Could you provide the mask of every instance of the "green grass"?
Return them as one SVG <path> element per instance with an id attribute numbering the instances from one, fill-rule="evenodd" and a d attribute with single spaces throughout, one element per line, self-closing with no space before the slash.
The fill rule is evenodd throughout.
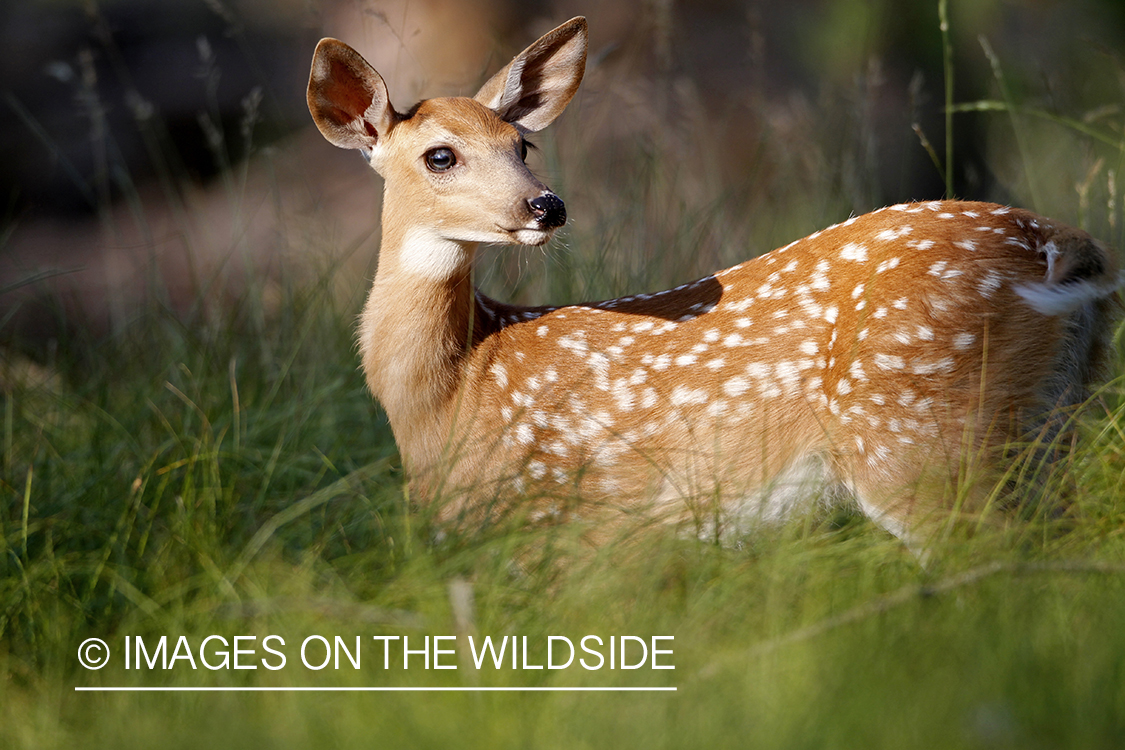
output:
<path id="1" fill-rule="evenodd" d="M 342 285 L 331 270 L 285 279 L 273 315 L 262 312 L 260 288 L 218 317 L 177 318 L 154 304 L 104 342 L 66 341 L 49 364 L 47 383 L 25 378 L 4 395 L 0 492 L 0 747 L 446 747 L 1114 748 L 1125 731 L 1125 403 L 1120 376 L 1108 385 L 1081 425 L 1081 441 L 1065 470 L 1077 491 L 1068 515 L 957 525 L 935 543 L 927 569 L 898 541 L 856 513 L 833 511 L 754 532 L 737 547 L 718 546 L 639 523 L 594 553 L 582 546 L 579 528 L 529 529 L 508 525 L 438 543 L 424 513 L 410 507 L 390 430 L 366 393 L 354 353 L 352 325 L 363 290 L 358 280 Z M 846 216 L 852 205 L 844 155 L 810 177 L 781 154 L 740 183 L 684 145 L 635 142 L 609 149 L 590 136 L 611 113 L 582 110 L 543 138 L 544 169 L 575 217 L 561 250 L 539 257 L 503 252 L 480 275 L 503 298 L 554 302 L 660 288 L 782 243 Z M 999 109 L 995 127 L 1018 129 L 1018 149 L 997 147 L 997 173 L 1013 175 L 1010 193 L 1063 220 L 1080 222 L 1121 247 L 1120 206 L 1111 177 L 1125 162 L 1119 124 L 1054 117 L 1009 101 L 963 106 L 963 110 Z M 547 636 L 674 636 L 674 670 L 474 670 L 464 657 L 458 670 L 385 669 L 374 637 L 460 634 L 529 636 L 532 663 L 542 663 Z M 288 663 L 283 670 L 124 670 L 124 637 L 186 636 L 195 648 L 207 635 L 283 636 Z M 676 686 L 676 693 L 77 693 L 75 686 Z M 363 668 L 309 670 L 299 663 L 298 644 L 312 634 L 363 639 Z M 1075 171 L 1029 178 L 1026 153 L 1047 142 Z M 75 654 L 88 637 L 105 638 L 115 655 L 103 671 L 83 670 Z M 764 133 L 763 153 L 782 153 L 786 134 Z"/>

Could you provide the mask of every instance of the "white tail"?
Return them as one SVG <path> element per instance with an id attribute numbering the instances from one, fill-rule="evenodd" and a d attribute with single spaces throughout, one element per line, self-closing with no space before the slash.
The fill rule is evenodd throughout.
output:
<path id="1" fill-rule="evenodd" d="M 310 109 L 324 136 L 337 146 L 359 149 L 386 182 L 379 269 L 360 323 L 360 346 L 368 385 L 387 411 L 417 499 L 454 498 L 445 515 L 466 510 L 473 519 L 495 498 L 534 495 L 643 507 L 681 518 L 716 500 L 726 529 L 761 516 L 776 517 L 817 497 L 815 484 L 851 495 L 867 514 L 907 538 L 928 515 L 958 502 L 978 509 L 1004 472 L 1005 455 L 1018 443 L 1048 445 L 1066 421 L 1058 411 L 1080 403 L 1104 355 L 1120 279 L 1108 252 L 1088 235 L 1017 209 L 982 203 L 938 202 L 894 206 L 835 225 L 763 256 L 668 291 L 558 308 L 512 306 L 489 299 L 471 288 L 470 267 L 479 242 L 543 245 L 566 220 L 564 205 L 523 164 L 524 134 L 546 127 L 569 103 L 585 70 L 586 20 L 576 17 L 538 40 L 489 81 L 475 97 L 425 100 L 404 115 L 392 109 L 382 78 L 350 47 L 326 38 L 316 49 L 308 93 Z"/>

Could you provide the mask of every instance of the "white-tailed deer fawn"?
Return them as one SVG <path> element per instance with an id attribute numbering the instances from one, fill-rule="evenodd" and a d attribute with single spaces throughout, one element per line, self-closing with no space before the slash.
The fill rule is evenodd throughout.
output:
<path id="1" fill-rule="evenodd" d="M 379 267 L 360 322 L 359 342 L 368 385 L 388 415 L 418 502 L 452 499 L 444 514 L 479 518 L 494 499 L 516 496 L 570 498 L 579 513 L 590 504 L 626 505 L 683 519 L 705 507 L 707 519 L 735 529 L 758 517 L 777 518 L 828 489 L 854 498 L 864 512 L 900 536 L 911 537 L 925 517 L 956 504 L 979 510 L 1005 472 L 1007 458 L 1021 446 L 1052 444 L 1104 358 L 1120 280 L 1111 256 L 1091 236 L 1024 211 L 985 203 L 939 202 L 898 205 L 845 221 L 753 260 L 667 291 L 562 307 L 518 307 L 491 300 L 473 289 L 469 271 L 479 243 L 543 245 L 566 220 L 564 205 L 524 165 L 524 135 L 547 127 L 571 100 L 585 71 L 586 22 L 577 17 L 541 37 L 486 83 L 475 97 L 426 99 L 404 114 L 393 109 L 383 80 L 358 53 L 339 41 L 325 38 L 316 48 L 308 91 L 308 104 L 321 133 L 336 146 L 358 149 L 386 182 Z"/>

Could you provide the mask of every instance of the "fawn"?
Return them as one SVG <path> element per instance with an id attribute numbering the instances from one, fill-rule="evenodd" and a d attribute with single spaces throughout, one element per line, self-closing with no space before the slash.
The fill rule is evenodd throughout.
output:
<path id="1" fill-rule="evenodd" d="M 871 518 L 909 542 L 928 519 L 955 506 L 977 512 L 994 496 L 1019 445 L 1053 446 L 1105 360 L 1121 280 L 1109 252 L 1087 234 L 1024 211 L 986 203 L 934 202 L 892 206 L 840 223 L 760 257 L 667 291 L 559 307 L 518 307 L 490 299 L 473 288 L 470 271 L 479 243 L 542 245 L 567 221 L 564 203 L 527 170 L 524 135 L 546 128 L 570 102 L 585 72 L 586 20 L 578 17 L 558 26 L 519 54 L 474 96 L 424 100 L 403 114 L 392 108 L 384 80 L 358 53 L 340 41 L 324 38 L 315 51 L 308 90 L 308 106 L 321 133 L 335 146 L 358 150 L 386 183 L 378 270 L 358 327 L 366 383 L 388 415 L 417 502 L 446 501 L 439 518 L 480 520 L 500 497 L 568 498 L 575 516 L 607 504 L 699 520 L 736 533 L 757 519 L 780 518 L 823 497 L 849 496 Z"/>

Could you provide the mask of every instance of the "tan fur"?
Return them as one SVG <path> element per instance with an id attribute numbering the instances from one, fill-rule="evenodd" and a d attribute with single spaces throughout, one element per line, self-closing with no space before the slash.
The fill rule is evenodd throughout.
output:
<path id="1" fill-rule="evenodd" d="M 337 145 L 362 149 L 386 182 L 379 270 L 360 323 L 360 346 L 369 386 L 387 411 L 419 502 L 448 500 L 445 515 L 479 519 L 493 501 L 528 495 L 644 509 L 676 518 L 722 511 L 709 521 L 739 527 L 748 519 L 782 516 L 815 494 L 809 483 L 854 496 L 865 513 L 907 538 L 925 518 L 961 499 L 975 510 L 999 477 L 1013 440 L 1053 440 L 1061 426 L 1047 414 L 1081 402 L 1104 348 L 1119 276 L 1110 255 L 1088 235 L 1021 210 L 981 203 L 939 202 L 895 206 L 844 222 L 754 260 L 665 292 L 558 308 L 519 308 L 488 299 L 471 288 L 469 271 L 478 242 L 542 244 L 555 232 L 528 205 L 549 193 L 520 159 L 521 134 L 547 126 L 574 95 L 585 63 L 585 21 L 575 18 L 533 44 L 486 84 L 476 98 L 425 100 L 409 118 L 393 111 L 377 74 L 343 43 L 327 40 L 318 47 L 309 89 L 310 108 L 323 133 Z M 458 166 L 440 174 L 426 168 L 425 155 L 436 147 L 454 150 Z"/>

